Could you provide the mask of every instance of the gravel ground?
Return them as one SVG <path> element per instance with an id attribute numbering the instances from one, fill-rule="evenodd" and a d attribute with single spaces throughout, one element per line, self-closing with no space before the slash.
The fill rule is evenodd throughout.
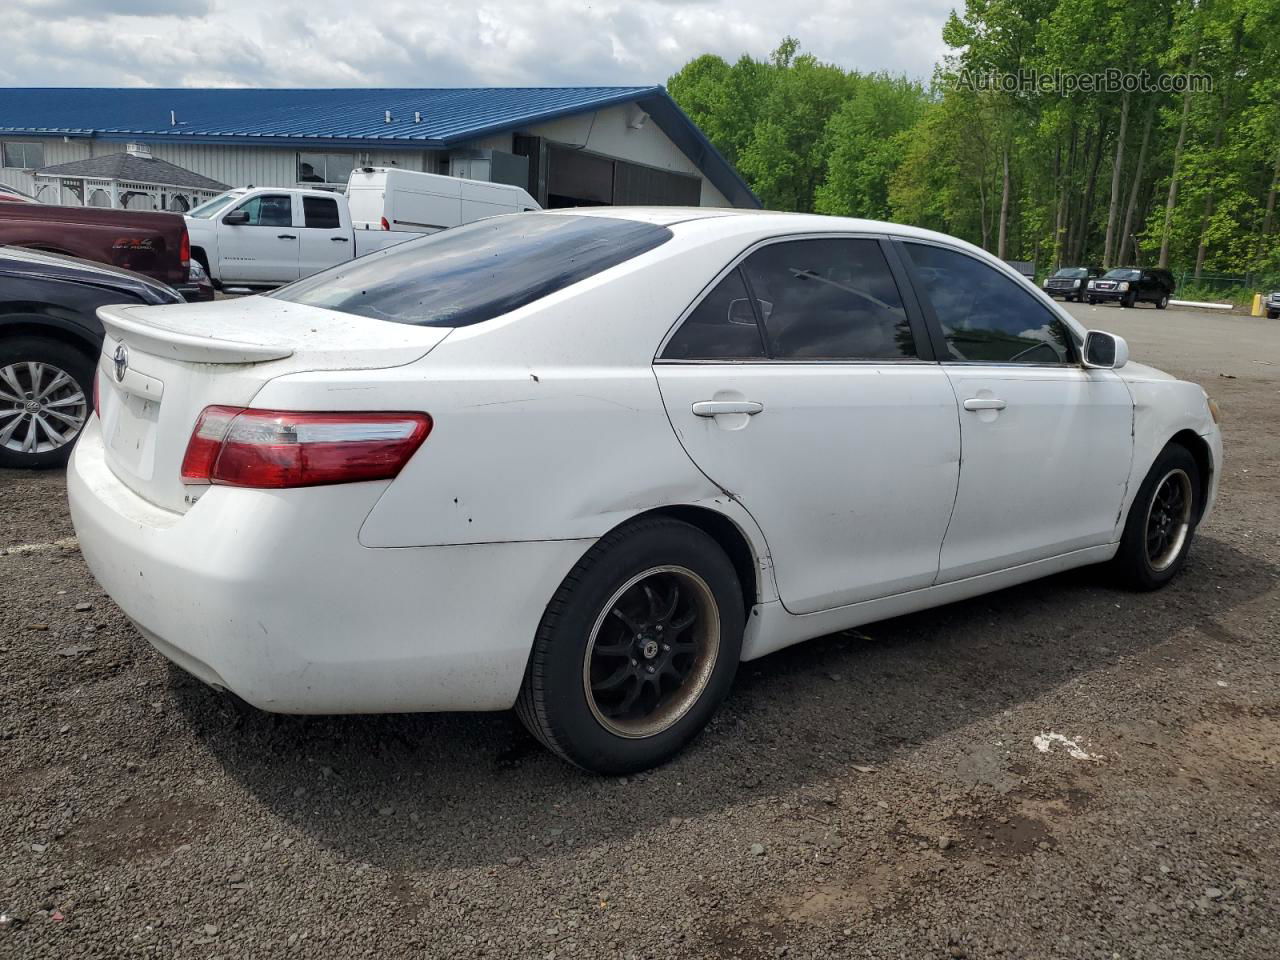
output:
<path id="1" fill-rule="evenodd" d="M 803 645 L 743 667 L 732 697 L 711 729 L 671 766 L 631 779 L 599 779 L 571 769 L 539 750 L 510 715 L 303 718 L 270 716 L 236 704 L 170 667 L 138 637 L 89 576 L 72 542 L 58 473 L 0 475 L 0 691 L 0 957 L 928 957 L 1270 958 L 1280 954 L 1280 479 L 1280 324 L 1235 316 L 1081 307 L 1082 319 L 1130 337 L 1134 355 L 1204 383 L 1225 408 L 1228 459 L 1218 511 L 1201 533 L 1183 576 L 1159 595 L 1113 590 L 1102 571 L 1081 571 Z M 1081 760 L 1052 738 L 1042 753 L 1032 739 L 1053 732 L 1078 743 Z"/>

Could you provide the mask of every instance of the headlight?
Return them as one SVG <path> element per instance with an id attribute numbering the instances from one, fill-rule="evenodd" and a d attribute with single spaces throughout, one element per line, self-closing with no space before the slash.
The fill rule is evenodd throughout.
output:
<path id="1" fill-rule="evenodd" d="M 1072 287 L 1079 287 L 1081 282 L 1078 278 L 1077 280 L 1073 281 Z"/>
<path id="2" fill-rule="evenodd" d="M 1091 280 L 1089 281 L 1088 282 L 1088 287 L 1092 289 L 1093 288 L 1095 287 L 1095 282 Z"/>
<path id="3" fill-rule="evenodd" d="M 1118 288 L 1121 292 L 1129 290 L 1129 283 L 1123 281 L 1119 283 Z"/>

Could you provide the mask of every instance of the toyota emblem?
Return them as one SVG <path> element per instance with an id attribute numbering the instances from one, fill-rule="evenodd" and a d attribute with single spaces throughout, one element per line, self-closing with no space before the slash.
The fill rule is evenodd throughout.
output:
<path id="1" fill-rule="evenodd" d="M 113 359 L 115 376 L 118 382 L 122 382 L 126 374 L 128 367 L 128 349 L 123 343 L 119 343 L 114 352 Z"/>

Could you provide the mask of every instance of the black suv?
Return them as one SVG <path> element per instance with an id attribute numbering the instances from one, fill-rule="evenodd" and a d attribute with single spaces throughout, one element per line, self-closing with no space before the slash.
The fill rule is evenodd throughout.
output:
<path id="1" fill-rule="evenodd" d="M 1063 297 L 1067 302 L 1083 300 L 1085 286 L 1089 280 L 1099 278 L 1103 272 L 1097 267 L 1061 267 L 1047 278 L 1043 285 L 1044 291 L 1052 297 Z"/>
<path id="2" fill-rule="evenodd" d="M 1087 301 L 1091 304 L 1108 301 L 1118 301 L 1122 307 L 1132 307 L 1142 301 L 1151 302 L 1159 309 L 1166 308 L 1175 288 L 1175 283 L 1172 273 L 1168 269 L 1123 267 L 1110 270 L 1099 279 L 1087 281 Z"/>
<path id="3" fill-rule="evenodd" d="M 183 303 L 181 294 L 167 285 L 128 270 L 70 257 L 0 244 L 0 467 L 51 467 L 65 463 L 74 441 L 89 417 L 96 365 L 105 332 L 95 313 L 99 306 L 124 303 L 150 305 Z"/>

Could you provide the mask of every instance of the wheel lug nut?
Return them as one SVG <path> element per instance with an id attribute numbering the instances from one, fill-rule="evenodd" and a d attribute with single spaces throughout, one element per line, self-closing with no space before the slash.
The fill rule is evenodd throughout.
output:
<path id="1" fill-rule="evenodd" d="M 661 649 L 665 652 L 670 650 L 670 646 L 667 644 L 663 644 Z"/>
<path id="2" fill-rule="evenodd" d="M 648 673 L 652 674 L 655 672 L 655 668 L 652 666 L 647 666 L 646 669 Z"/>
<path id="3" fill-rule="evenodd" d="M 637 660 L 633 658 L 631 661 L 631 665 L 634 666 L 638 665 L 638 660 Z"/>

